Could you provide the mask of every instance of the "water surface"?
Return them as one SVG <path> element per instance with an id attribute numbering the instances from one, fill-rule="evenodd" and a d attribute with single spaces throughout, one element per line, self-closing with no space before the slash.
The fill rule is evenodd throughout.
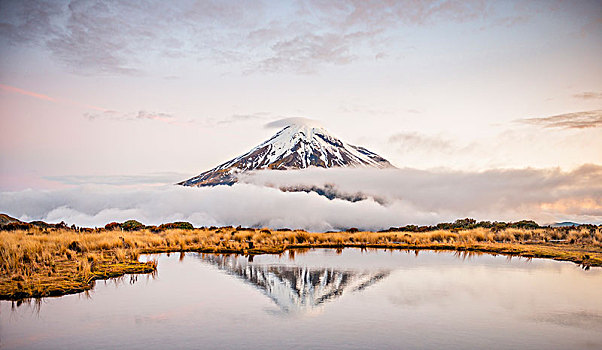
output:
<path id="1" fill-rule="evenodd" d="M 506 349 L 602 349 L 602 269 L 596 268 L 586 271 L 571 263 L 537 259 L 532 260 L 488 255 L 467 256 L 451 252 L 418 252 L 347 249 L 341 250 L 319 249 L 275 255 L 246 256 L 181 253 L 145 256 L 141 259 L 159 259 L 156 276 L 140 275 L 98 282 L 93 290 L 87 293 L 21 304 L 1 301 L 0 328 L 0 349 L 126 348 L 134 349 L 195 348 L 220 349 L 375 349 L 465 349 L 469 348 Z"/>

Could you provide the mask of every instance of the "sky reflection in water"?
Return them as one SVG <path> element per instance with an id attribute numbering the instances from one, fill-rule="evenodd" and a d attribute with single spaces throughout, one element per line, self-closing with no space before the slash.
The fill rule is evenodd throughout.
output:
<path id="1" fill-rule="evenodd" d="M 534 349 L 602 347 L 602 269 L 596 268 L 586 271 L 571 263 L 535 259 L 531 260 L 488 255 L 464 256 L 448 252 L 362 251 L 355 249 L 336 250 L 322 249 L 249 257 L 232 255 L 184 254 L 159 255 L 159 270 L 155 277 L 143 275 L 99 282 L 90 293 L 48 299 L 19 306 L 2 301 L 0 323 L 0 345 L 3 349 L 60 348 L 116 348 L 148 349 L 172 347 L 183 348 L 316 348 L 320 349 L 343 348 L 511 348 Z"/>

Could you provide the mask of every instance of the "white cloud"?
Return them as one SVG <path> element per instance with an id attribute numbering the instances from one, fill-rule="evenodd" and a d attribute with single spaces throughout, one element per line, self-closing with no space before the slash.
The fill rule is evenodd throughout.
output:
<path id="1" fill-rule="evenodd" d="M 577 112 L 551 116 L 547 117 L 518 119 L 518 122 L 549 128 L 577 129 L 592 128 L 597 128 L 602 126 L 602 110 L 594 110 L 590 111 Z"/>
<path id="2" fill-rule="evenodd" d="M 265 125 L 265 128 L 276 128 L 280 129 L 292 125 L 303 125 L 313 127 L 324 127 L 319 121 L 312 119 L 301 117 L 290 117 L 286 118 L 280 119 L 270 122 Z"/>
<path id="3" fill-rule="evenodd" d="M 6 1 L 0 4 L 0 36 L 15 45 L 31 44 L 43 46 L 57 59 L 75 73 L 87 75 L 101 73 L 139 75 L 146 74 L 149 59 L 176 60 L 186 57 L 217 62 L 243 62 L 253 71 L 275 72 L 290 71 L 303 74 L 314 72 L 322 65 L 345 65 L 357 59 L 358 48 L 365 47 L 372 52 L 365 57 L 383 56 L 393 50 L 392 46 L 382 41 L 403 25 L 426 25 L 441 22 L 454 22 L 459 23 L 487 18 L 511 20 L 518 16 L 525 19 L 534 9 L 523 6 L 519 13 L 502 14 L 500 10 L 479 0 L 442 2 L 434 0 L 426 1 L 342 1 L 332 2 L 299 0 L 285 2 L 284 6 L 270 6 L 260 1 L 253 2 L 236 0 L 225 1 L 211 0 L 170 2 L 155 0 L 141 2 L 121 1 L 99 2 L 77 1 Z"/>
<path id="4" fill-rule="evenodd" d="M 157 224 L 178 220 L 189 221 L 197 226 L 232 225 L 301 228 L 320 231 L 353 227 L 369 229 L 379 229 L 410 224 L 431 224 L 463 217 L 473 217 L 479 220 L 509 220 L 532 219 L 543 224 L 566 220 L 598 223 L 602 222 L 602 166 L 587 165 L 571 172 L 565 172 L 555 169 L 495 170 L 475 173 L 461 172 L 433 172 L 409 169 L 388 170 L 350 169 L 309 170 L 284 172 L 278 171 L 264 172 L 245 178 L 248 183 L 210 188 L 193 188 L 174 186 L 127 188 L 118 186 L 88 185 L 58 190 L 31 190 L 2 193 L 0 197 L 0 211 L 24 220 L 41 220 L 88 226 L 103 226 L 108 222 L 135 219 L 147 224 Z M 367 196 L 366 200 L 354 202 L 337 199 L 331 200 L 312 192 L 285 192 L 260 184 L 270 184 L 275 187 L 303 184 L 333 184 L 336 190 L 346 194 L 361 192 Z M 374 197 L 385 199 L 384 204 L 374 201 Z"/>

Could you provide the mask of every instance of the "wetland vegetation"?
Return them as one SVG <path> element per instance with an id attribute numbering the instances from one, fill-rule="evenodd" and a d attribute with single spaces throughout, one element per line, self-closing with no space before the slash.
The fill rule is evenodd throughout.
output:
<path id="1" fill-rule="evenodd" d="M 230 227 L 193 228 L 189 223 L 180 222 L 149 227 L 132 220 L 121 223 L 110 223 L 104 228 L 94 229 L 39 223 L 5 222 L 0 233 L 0 299 L 16 300 L 25 298 L 55 296 L 80 292 L 92 288 L 95 280 L 137 273 L 151 273 L 157 269 L 156 261 L 138 262 L 139 254 L 166 252 L 238 253 L 247 255 L 268 254 L 280 254 L 289 249 L 302 248 L 377 248 L 411 250 L 426 249 L 483 252 L 516 256 L 545 258 L 574 262 L 586 268 L 602 265 L 602 227 L 591 225 L 563 227 L 541 227 L 534 223 L 526 221 L 518 223 L 478 223 L 470 218 L 435 226 L 408 226 L 373 232 L 354 229 L 338 232 L 309 232 L 301 230 Z"/>

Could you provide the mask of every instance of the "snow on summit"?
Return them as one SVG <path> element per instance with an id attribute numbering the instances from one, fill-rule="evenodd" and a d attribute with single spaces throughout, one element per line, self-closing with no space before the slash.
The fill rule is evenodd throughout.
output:
<path id="1" fill-rule="evenodd" d="M 237 182 L 237 174 L 249 171 L 267 169 L 276 170 L 302 169 L 310 167 L 330 168 L 335 167 L 364 167 L 387 168 L 393 167 L 386 159 L 362 147 L 351 145 L 333 136 L 318 122 L 304 118 L 290 118 L 269 123 L 266 127 L 283 128 L 269 139 L 246 153 L 188 180 L 178 183 L 185 186 L 198 186 L 231 185 Z"/>

